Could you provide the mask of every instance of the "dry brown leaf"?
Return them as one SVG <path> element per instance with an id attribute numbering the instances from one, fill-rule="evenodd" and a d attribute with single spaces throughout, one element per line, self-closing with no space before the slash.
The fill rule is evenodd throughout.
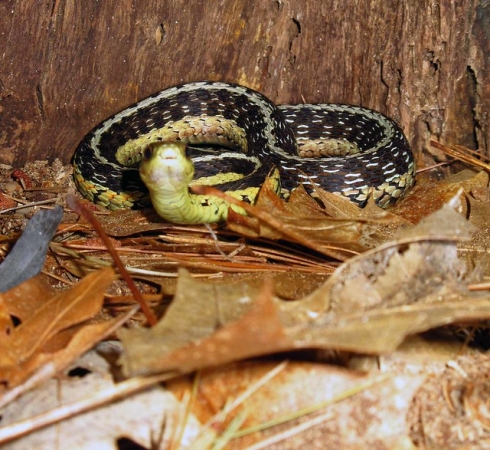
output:
<path id="1" fill-rule="evenodd" d="M 8 316 L 5 320 L 9 322 L 8 330 L 5 334 L 5 339 L 0 339 L 0 376 L 5 375 L 1 373 L 8 368 L 17 367 L 19 360 L 12 346 L 12 334 L 15 329 L 12 317 L 14 317 L 22 323 L 26 319 L 45 304 L 47 299 L 53 297 L 54 291 L 47 281 L 44 275 L 38 275 L 3 293 L 0 293 L 0 302 L 5 305 Z M 16 371 L 13 373 L 20 373 Z"/>
<path id="2" fill-rule="evenodd" d="M 29 377 L 41 364 L 56 358 L 52 354 L 46 355 L 44 351 L 47 344 L 61 332 L 94 316 L 100 309 L 103 303 L 104 293 L 108 286 L 114 279 L 115 275 L 112 268 L 107 268 L 89 275 L 68 291 L 56 295 L 44 301 L 42 305 L 31 311 L 17 327 L 13 328 L 10 334 L 3 342 L 5 354 L 1 370 L 1 378 L 5 385 L 11 387 L 18 384 Z M 66 342 L 76 336 L 88 335 L 93 340 L 98 334 L 88 333 L 83 329 L 70 330 L 70 335 Z M 4 294 L 10 302 L 18 296 L 10 293 L 0 294 L 0 299 Z M 111 323 L 101 325 L 97 331 L 100 335 Z M 14 289 L 22 292 L 26 292 L 22 285 Z M 76 356 L 80 353 L 72 348 L 70 354 Z M 63 361 L 66 365 L 66 352 Z M 84 351 L 88 348 L 83 346 Z"/>
<path id="3" fill-rule="evenodd" d="M 457 321 L 490 318 L 490 303 L 486 295 L 469 293 L 462 282 L 465 271 L 464 265 L 457 257 L 456 242 L 470 236 L 473 227 L 450 206 L 446 206 L 394 241 L 344 263 L 325 284 L 308 296 L 295 302 L 285 302 L 273 296 L 270 288 L 266 286 L 259 290 L 246 284 L 221 285 L 218 290 L 214 285 L 197 282 L 184 272 L 180 276 L 175 299 L 167 314 L 153 330 L 124 330 L 121 337 L 127 351 L 123 362 L 126 374 L 143 374 L 169 370 L 192 370 L 222 363 L 235 359 L 293 348 L 315 347 L 320 348 L 334 348 L 363 353 L 385 353 L 394 350 L 407 335 Z"/>
<path id="4" fill-rule="evenodd" d="M 372 197 L 368 198 L 367 204 L 362 208 L 343 197 L 318 189 L 319 200 L 323 203 L 325 209 L 332 217 L 355 221 L 363 225 L 360 228 L 361 233 L 358 239 L 358 243 L 366 249 L 374 248 L 394 238 L 394 237 L 399 230 L 413 227 L 413 223 L 394 213 L 393 209 L 386 210 L 381 208 L 377 205 Z"/>
<path id="5" fill-rule="evenodd" d="M 116 450 L 118 438 L 127 438 L 146 448 L 166 448 L 183 416 L 184 406 L 180 405 L 172 394 L 161 387 L 156 386 L 143 392 L 109 404 L 84 414 L 67 419 L 57 424 L 34 432 L 1 447 L 12 450 L 29 448 L 50 450 L 54 448 L 85 449 L 91 448 Z M 51 380 L 36 390 L 26 393 L 21 399 L 2 410 L 2 418 L 3 432 L 20 421 L 26 421 L 37 415 L 57 412 L 57 408 L 68 407 L 78 401 L 87 401 L 101 393 L 113 390 L 115 386 L 109 369 L 103 362 L 96 363 L 103 358 L 95 354 L 86 365 L 81 361 L 74 367 L 87 370 L 89 374 L 81 378 L 65 377 Z M 199 430 L 199 425 L 191 414 L 186 421 L 186 432 L 179 448 L 187 448 Z M 155 447 L 157 442 L 162 442 L 162 447 Z"/>
<path id="6" fill-rule="evenodd" d="M 475 233 L 470 241 L 461 243 L 459 247 L 459 250 L 468 266 L 469 267 L 476 267 L 474 283 L 481 281 L 479 278 L 487 279 L 490 272 L 490 258 L 488 258 L 488 250 L 490 247 L 490 203 L 488 200 L 488 192 L 486 188 L 483 194 L 479 193 L 477 197 L 473 195 L 478 188 L 474 188 L 470 190 L 472 195 L 467 195 L 467 199 L 469 206 L 469 219 L 471 223 L 478 227 L 478 231 Z"/>
<path id="7" fill-rule="evenodd" d="M 3 337 L 0 341 L 0 378 L 6 379 L 6 371 L 16 367 L 19 362 L 16 354 L 12 346 L 12 334 L 15 328 L 12 317 L 14 317 L 22 322 L 37 309 L 42 307 L 47 298 L 53 297 L 53 290 L 46 281 L 43 275 L 39 275 L 30 279 L 11 289 L 6 292 L 0 294 L 0 303 L 4 305 L 7 316 L 5 319 L 5 326 L 3 329 Z"/>
<path id="8" fill-rule="evenodd" d="M 255 238 L 260 237 L 277 240 L 282 239 L 301 244 L 333 258 L 343 260 L 366 249 L 359 241 L 363 221 L 329 217 L 321 208 L 317 202 L 310 197 L 302 187 L 293 191 L 290 198 L 287 202 L 279 198 L 266 182 L 264 183 L 254 209 L 254 216 L 244 216 L 230 211 L 227 224 L 230 229 L 245 236 Z"/>
<path id="9" fill-rule="evenodd" d="M 246 414 L 241 430 L 259 426 L 289 416 L 303 416 L 276 426 L 270 425 L 230 442 L 230 448 L 245 448 L 277 434 L 290 431 L 294 426 L 314 419 L 319 413 L 328 415 L 326 419 L 297 435 L 290 435 L 284 444 L 289 448 L 316 448 L 319 440 L 325 448 L 349 448 L 353 442 L 363 443 L 364 448 L 408 448 L 397 445 L 409 441 L 405 418 L 415 392 L 425 380 L 425 376 L 394 376 L 379 383 L 375 377 L 325 364 L 302 362 L 288 362 L 285 368 L 243 401 L 221 421 L 215 418 L 224 408 L 270 372 L 276 368 L 276 363 L 263 361 L 247 361 L 213 369 L 209 369 L 200 373 L 198 395 L 193 405 L 193 411 L 202 424 L 211 421 L 213 430 L 221 432 L 227 427 L 231 420 L 241 414 Z M 180 398 L 192 388 L 192 381 L 183 377 L 168 382 L 166 386 Z M 300 411 L 312 411 L 306 416 Z M 366 414 L 365 406 L 369 408 L 370 413 Z"/>
<path id="10" fill-rule="evenodd" d="M 33 371 L 44 364 L 51 364 L 56 372 L 66 367 L 94 345 L 112 333 L 124 323 L 134 311 L 127 314 L 102 323 L 90 324 L 77 327 L 75 330 L 70 330 L 69 337 L 64 343 L 63 347 L 56 348 L 56 351 L 48 347 L 44 347 L 41 352 L 29 359 L 24 366 L 25 373 L 33 373 Z M 21 378 L 12 380 L 17 384 L 26 377 L 24 372 Z"/>
<path id="11" fill-rule="evenodd" d="M 262 237 L 270 239 L 281 239 L 299 243 L 334 258 L 342 260 L 392 239 L 397 230 L 412 226 L 411 222 L 399 216 L 378 207 L 371 198 L 364 209 L 344 198 L 318 189 L 316 195 L 323 207 L 301 187 L 293 191 L 287 202 L 277 197 L 274 191 L 264 185 L 261 191 L 252 216 L 244 216 L 231 212 L 228 221 L 229 228 L 243 235 L 251 237 Z"/>
<path id="12" fill-rule="evenodd" d="M 0 367 L 12 365 L 14 363 L 11 357 L 8 352 L 8 341 L 7 339 L 11 332 L 14 326 L 11 315 L 10 315 L 8 306 L 4 298 L 0 294 L 0 331 L 1 335 L 0 342 Z"/>
<path id="13" fill-rule="evenodd" d="M 45 276 L 41 274 L 26 281 L 6 292 L 0 294 L 0 298 L 4 301 L 7 306 L 9 314 L 16 317 L 21 322 L 28 318 L 35 311 L 39 309 L 45 304 L 47 300 L 55 295 L 55 291 L 48 282 Z"/>
<path id="14" fill-rule="evenodd" d="M 398 245 L 387 245 L 350 260 L 339 268 L 322 287 L 305 299 L 311 304 L 320 304 L 323 299 L 330 299 L 331 309 L 318 320 L 311 321 L 307 326 L 298 321 L 294 335 L 288 334 L 297 344 L 305 346 L 329 345 L 336 348 L 364 353 L 384 353 L 392 351 L 401 343 L 405 336 L 449 323 L 464 320 L 474 321 L 490 317 L 490 302 L 487 295 L 471 294 L 462 282 L 466 266 L 457 258 L 456 241 L 469 238 L 474 227 L 448 205 L 439 211 L 425 219 L 416 227 L 401 233 Z M 400 245 L 404 242 L 409 243 L 407 247 Z M 302 336 L 307 331 L 307 340 Z"/>
<path id="15" fill-rule="evenodd" d="M 30 390 L 33 387 L 52 377 L 57 373 L 65 369 L 78 358 L 99 342 L 115 332 L 125 321 L 135 313 L 135 309 L 119 317 L 102 323 L 85 325 L 82 327 L 77 328 L 76 332 L 72 332 L 69 340 L 62 349 L 60 348 L 55 351 L 51 349 L 45 349 L 27 360 L 17 371 L 11 371 L 11 375 L 9 379 L 10 386 L 16 386 L 16 388 L 6 392 L 0 396 L 0 407 L 9 403 L 23 393 Z"/>
<path id="16" fill-rule="evenodd" d="M 488 175 L 484 172 L 475 173 L 469 170 L 465 170 L 442 180 L 437 182 L 421 179 L 417 183 L 408 196 L 403 201 L 396 204 L 390 211 L 395 214 L 403 217 L 413 223 L 417 223 L 422 219 L 439 209 L 453 198 L 461 188 L 468 194 L 488 187 Z M 466 204 L 463 200 L 462 205 L 462 215 L 467 216 Z"/>
<path id="17" fill-rule="evenodd" d="M 256 287 L 251 288 L 243 283 L 217 287 L 211 284 L 196 283 L 186 271 L 181 270 L 176 296 L 164 319 L 151 329 L 120 330 L 119 335 L 126 351 L 122 359 L 123 367 L 126 374 L 139 375 L 164 371 L 190 372 L 199 368 L 220 364 L 242 358 L 270 353 L 282 348 L 291 348 L 292 343 L 284 336 L 282 327 L 272 302 L 271 283 L 265 283 L 258 293 Z M 236 301 L 230 302 L 230 296 Z"/>
<path id="18" fill-rule="evenodd" d="M 111 236 L 123 237 L 150 231 L 164 231 L 175 226 L 161 219 L 153 210 L 139 210 L 121 210 L 113 211 L 109 214 L 97 217 L 107 234 Z"/>
<path id="19" fill-rule="evenodd" d="M 24 360 L 47 342 L 60 331 L 94 316 L 101 308 L 105 291 L 114 278 L 114 272 L 112 268 L 105 268 L 86 277 L 68 291 L 58 294 L 46 301 L 42 307 L 36 310 L 17 327 L 12 332 L 12 348 L 16 354 L 19 362 Z"/>

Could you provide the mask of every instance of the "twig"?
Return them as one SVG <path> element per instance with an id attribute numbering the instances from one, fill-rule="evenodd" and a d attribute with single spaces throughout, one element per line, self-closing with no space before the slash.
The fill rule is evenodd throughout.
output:
<path id="1" fill-rule="evenodd" d="M 476 166 L 484 169 L 490 172 L 490 164 L 481 160 L 490 161 L 488 158 L 474 150 L 469 149 L 461 146 L 449 147 L 439 143 L 435 141 L 430 141 L 430 144 L 434 147 L 442 151 L 448 155 L 459 160 Z"/>
<path id="2" fill-rule="evenodd" d="M 68 205 L 73 211 L 82 216 L 93 226 L 106 246 L 122 276 L 126 282 L 135 299 L 139 304 L 147 320 L 151 327 L 157 323 L 157 318 L 151 310 L 130 276 L 119 256 L 113 246 L 108 236 L 101 225 L 97 220 L 92 212 L 86 208 L 78 201 L 76 197 L 72 195 L 68 195 L 66 199 Z"/>
<path id="3" fill-rule="evenodd" d="M 0 428 L 0 444 L 3 444 L 64 420 L 95 409 L 106 404 L 125 398 L 132 394 L 139 392 L 146 389 L 171 377 L 171 374 L 160 374 L 147 377 L 136 377 L 120 383 L 95 394 L 88 398 L 59 407 L 17 423 Z"/>
<path id="4" fill-rule="evenodd" d="M 299 233 L 285 227 L 283 223 L 275 216 L 255 206 L 237 199 L 211 186 L 201 186 L 197 185 L 192 187 L 192 191 L 197 194 L 212 195 L 224 199 L 229 203 L 240 207 L 246 211 L 249 215 L 257 218 L 278 231 L 308 248 L 312 248 L 311 242 Z M 352 256 L 358 255 L 358 252 L 345 248 L 333 246 L 328 246 L 328 250 L 322 246 L 318 246 L 313 249 L 327 256 L 341 259 L 340 255 L 336 251 Z"/>
<path id="5" fill-rule="evenodd" d="M 29 203 L 4 194 L 4 195 L 13 200 L 19 203 L 23 203 L 20 205 L 15 207 L 4 209 L 0 211 L 0 215 L 8 212 L 15 211 L 20 209 L 24 209 L 36 206 L 55 203 L 59 200 L 57 199 L 49 199 L 41 201 Z"/>

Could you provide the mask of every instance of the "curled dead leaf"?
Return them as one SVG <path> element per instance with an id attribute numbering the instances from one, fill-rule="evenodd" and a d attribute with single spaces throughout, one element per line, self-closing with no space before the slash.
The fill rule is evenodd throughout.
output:
<path id="1" fill-rule="evenodd" d="M 456 245 L 458 241 L 469 238 L 474 228 L 448 204 L 396 240 L 346 262 L 318 289 L 300 300 L 287 302 L 275 297 L 269 284 L 265 283 L 262 288 L 252 287 L 246 283 L 221 284 L 218 290 L 212 284 L 194 281 L 185 271 L 180 274 L 175 300 L 166 315 L 155 328 L 148 330 L 126 330 L 120 334 L 126 350 L 123 362 L 126 374 L 141 374 L 168 370 L 187 371 L 219 364 L 235 359 L 296 348 L 310 347 L 345 350 L 362 353 L 384 353 L 394 350 L 406 336 L 456 321 L 490 318 L 490 303 L 485 294 L 470 293 L 464 283 L 465 267 L 457 254 Z"/>
<path id="2" fill-rule="evenodd" d="M 46 356 L 51 341 L 70 329 L 69 335 L 65 336 L 63 340 L 66 346 L 76 335 L 83 334 L 83 328 L 72 328 L 77 324 L 81 323 L 92 317 L 99 312 L 102 306 L 105 291 L 115 276 L 113 269 L 108 267 L 86 277 L 70 290 L 54 295 L 41 303 L 38 308 L 31 311 L 18 326 L 13 327 L 7 338 L 3 341 L 4 349 L 4 357 L 0 371 L 0 378 L 6 387 L 18 384 L 27 378 L 39 368 L 40 364 L 53 361 L 53 355 Z M 5 297 L 8 303 L 19 296 L 10 293 L 0 294 L 0 298 Z M 13 289 L 25 292 L 24 286 L 20 285 Z M 71 353 L 72 357 L 77 357 L 77 352 L 72 349 Z M 85 351 L 87 348 L 86 343 L 80 351 Z M 60 350 L 59 345 L 55 345 L 58 351 Z"/>

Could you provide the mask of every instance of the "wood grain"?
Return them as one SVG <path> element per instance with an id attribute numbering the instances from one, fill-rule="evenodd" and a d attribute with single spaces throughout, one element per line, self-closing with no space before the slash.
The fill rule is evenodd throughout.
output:
<path id="1" fill-rule="evenodd" d="M 156 91 L 181 82 L 205 79 L 239 82 L 262 92 L 278 103 L 319 102 L 343 102 L 363 105 L 385 112 L 400 122 L 413 146 L 420 164 L 441 156 L 426 154 L 430 138 L 480 149 L 485 155 L 489 153 L 490 72 L 488 68 L 490 7 L 489 2 L 472 0 L 426 0 L 415 2 L 388 0 L 278 0 L 274 1 L 224 0 L 205 2 L 198 0 L 112 0 L 78 2 L 74 0 L 9 0 L 0 3 L 0 163 L 18 166 L 30 160 L 59 157 L 67 163 L 84 134 L 106 117 Z"/>

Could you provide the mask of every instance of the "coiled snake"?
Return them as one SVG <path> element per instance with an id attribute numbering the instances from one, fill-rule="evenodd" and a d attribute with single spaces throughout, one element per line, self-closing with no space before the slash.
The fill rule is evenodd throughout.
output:
<path id="1" fill-rule="evenodd" d="M 344 196 L 363 206 L 371 194 L 378 205 L 384 207 L 392 205 L 408 191 L 414 183 L 415 165 L 410 147 L 402 131 L 396 123 L 379 112 L 355 106 L 334 104 L 275 105 L 263 95 L 243 86 L 219 82 L 195 82 L 172 87 L 147 98 L 104 121 L 87 134 L 76 150 L 73 161 L 75 181 L 80 192 L 91 201 L 112 209 L 136 207 L 148 204 L 150 196 L 156 211 L 165 219 L 178 223 L 210 223 L 226 219 L 229 204 L 217 197 L 196 195 L 189 192 L 189 184 L 211 184 L 237 197 L 253 202 L 259 188 L 268 172 L 274 167 L 278 168 L 283 192 L 288 192 L 302 182 L 311 193 L 314 185 Z"/>

